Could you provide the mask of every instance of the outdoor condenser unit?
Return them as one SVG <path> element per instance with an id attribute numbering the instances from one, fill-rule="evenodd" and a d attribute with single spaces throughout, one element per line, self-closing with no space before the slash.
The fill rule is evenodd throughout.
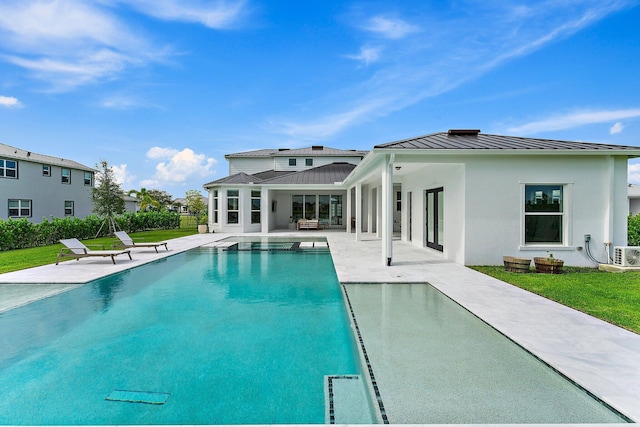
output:
<path id="1" fill-rule="evenodd" d="M 627 246 L 625 247 L 614 247 L 614 264 L 616 265 L 628 267 L 640 267 L 640 247 L 636 246 L 632 247 Z"/>

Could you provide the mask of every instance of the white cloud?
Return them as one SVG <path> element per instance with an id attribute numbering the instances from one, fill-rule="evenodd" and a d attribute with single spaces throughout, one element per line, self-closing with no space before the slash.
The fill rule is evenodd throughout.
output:
<path id="1" fill-rule="evenodd" d="M 18 98 L 5 96 L 0 95 L 0 107 L 2 107 L 13 108 L 22 106 L 21 102 L 17 99 Z"/>
<path id="2" fill-rule="evenodd" d="M 51 91 L 67 91 L 79 86 L 113 78 L 132 66 L 140 66 L 163 59 L 167 53 L 164 48 L 158 48 L 105 8 L 95 3 L 75 0 L 55 1 L 29 0 L 8 0 L 0 3 L 0 45 L 6 53 L 0 59 L 29 71 L 31 76 L 47 82 Z"/>
<path id="3" fill-rule="evenodd" d="M 628 181 L 629 183 L 638 184 L 640 185 L 640 163 L 630 163 L 628 166 Z"/>
<path id="4" fill-rule="evenodd" d="M 147 151 L 147 158 L 155 160 L 163 160 L 155 166 L 156 171 L 153 177 L 149 180 L 144 181 L 145 183 L 152 182 L 156 185 L 171 183 L 182 183 L 193 177 L 205 177 L 213 175 L 215 172 L 214 168 L 217 162 L 214 158 L 209 158 L 204 154 L 197 154 L 191 148 L 186 148 L 180 151 L 172 148 L 153 147 Z"/>
<path id="5" fill-rule="evenodd" d="M 123 189 L 131 188 L 136 178 L 136 176 L 130 174 L 127 170 L 127 164 L 122 164 L 120 165 L 111 165 L 111 168 L 114 174 L 115 181 L 123 187 Z"/>
<path id="6" fill-rule="evenodd" d="M 366 46 L 362 46 L 358 54 L 352 55 L 343 55 L 347 58 L 352 59 L 363 62 L 366 65 L 379 61 L 381 49 L 382 48 Z"/>
<path id="7" fill-rule="evenodd" d="M 611 122 L 617 120 L 635 118 L 640 117 L 640 109 L 629 109 L 625 110 L 615 110 L 589 111 L 569 113 L 557 115 L 544 119 L 511 127 L 507 129 L 509 132 L 521 135 L 529 135 L 543 132 L 561 130 L 573 128 L 591 124 Z M 618 123 L 612 127 L 612 131 L 617 127 Z M 621 123 L 619 128 L 622 129 Z"/>
<path id="8" fill-rule="evenodd" d="M 245 5 L 246 1 L 212 1 L 176 0 L 166 0 L 162 1 L 152 0 L 134 0 L 126 3 L 141 12 L 159 19 L 177 21 L 198 23 L 210 28 L 217 29 L 224 29 L 234 26 L 247 13 Z"/>
<path id="9" fill-rule="evenodd" d="M 624 128 L 624 125 L 620 122 L 616 122 L 610 129 L 610 134 L 616 134 L 621 133 Z"/>
<path id="10" fill-rule="evenodd" d="M 366 24 L 362 28 L 367 31 L 371 32 L 381 37 L 395 40 L 403 38 L 410 34 L 421 31 L 419 27 L 408 23 L 402 19 L 394 18 L 390 18 L 383 16 L 374 16 L 368 20 Z"/>

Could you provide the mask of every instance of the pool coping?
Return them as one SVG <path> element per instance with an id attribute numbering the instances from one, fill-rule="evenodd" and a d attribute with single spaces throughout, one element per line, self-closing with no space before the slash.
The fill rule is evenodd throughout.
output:
<path id="1" fill-rule="evenodd" d="M 400 241 L 393 241 L 394 259 L 391 266 L 385 266 L 382 260 L 382 242 L 377 236 L 364 233 L 359 241 L 355 241 L 355 235 L 342 232 L 313 232 L 314 237 L 325 236 L 328 240 L 339 283 L 428 283 L 550 366 L 635 422 L 640 421 L 640 347 L 640 335 L 631 332 L 495 279 L 461 265 L 444 260 L 429 250 Z M 169 240 L 169 251 L 159 252 L 139 250 L 132 251 L 133 260 L 117 259 L 115 266 L 105 259 L 87 259 L 63 262 L 59 266 L 49 265 L 0 275 L 0 286 L 23 285 L 39 283 L 66 285 L 72 287 L 115 273 L 223 239 L 234 234 L 216 233 L 190 236 Z M 268 235 L 281 236 L 285 234 L 302 238 L 306 233 L 291 232 Z M 390 393 L 404 393 L 413 398 L 408 390 L 385 390 Z M 378 384 L 382 389 L 388 385 Z"/>

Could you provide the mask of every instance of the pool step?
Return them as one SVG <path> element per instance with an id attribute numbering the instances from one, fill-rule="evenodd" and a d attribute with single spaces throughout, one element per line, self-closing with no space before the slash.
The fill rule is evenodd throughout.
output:
<path id="1" fill-rule="evenodd" d="M 369 398 L 362 380 L 359 375 L 328 375 L 324 377 L 325 399 L 325 424 L 376 424 Z"/>

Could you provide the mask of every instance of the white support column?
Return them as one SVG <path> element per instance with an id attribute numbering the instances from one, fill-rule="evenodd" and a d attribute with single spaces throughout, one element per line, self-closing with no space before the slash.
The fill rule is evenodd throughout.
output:
<path id="1" fill-rule="evenodd" d="M 351 223 L 351 216 L 352 218 L 351 209 L 352 200 L 351 193 L 352 193 L 351 188 L 348 188 L 346 194 L 346 211 L 347 215 L 346 222 L 346 230 L 347 234 L 352 232 Z"/>
<path id="2" fill-rule="evenodd" d="M 260 203 L 261 203 L 260 207 L 261 213 L 261 232 L 265 234 L 269 232 L 269 228 L 271 213 L 271 207 L 269 201 L 269 195 L 270 191 L 267 189 L 261 189 L 261 199 Z"/>
<path id="3" fill-rule="evenodd" d="M 208 197 L 208 230 L 209 232 L 213 232 L 213 227 L 214 221 L 213 223 L 214 216 L 213 211 L 214 213 L 214 205 L 213 190 L 209 189 L 207 189 Z"/>
<path id="4" fill-rule="evenodd" d="M 378 186 L 376 189 L 376 202 L 377 206 L 376 213 L 376 237 L 381 238 L 382 228 L 382 186 Z"/>
<path id="5" fill-rule="evenodd" d="M 362 183 L 358 182 L 355 188 L 355 195 L 356 211 L 355 218 L 356 216 L 355 227 L 356 242 L 357 241 L 361 240 L 362 224 Z"/>
<path id="6" fill-rule="evenodd" d="M 374 188 L 368 188 L 367 212 L 367 231 L 368 233 L 372 233 L 373 229 L 373 202 Z"/>
<path id="7" fill-rule="evenodd" d="M 383 246 L 382 250 L 383 256 L 383 261 L 384 265 L 390 266 L 392 261 L 393 217 L 393 168 L 394 154 L 387 156 L 382 175 L 382 242 Z"/>

